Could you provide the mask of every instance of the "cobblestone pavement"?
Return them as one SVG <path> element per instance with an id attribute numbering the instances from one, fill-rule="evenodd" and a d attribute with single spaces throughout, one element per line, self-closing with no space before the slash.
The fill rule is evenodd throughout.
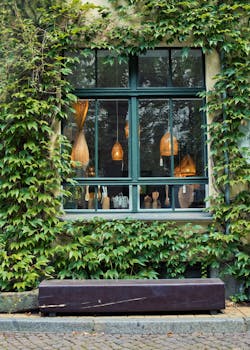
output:
<path id="1" fill-rule="evenodd" d="M 112 335 L 108 334 L 75 332 L 65 334 L 65 333 L 13 333 L 5 332 L 7 333 L 0 333 L 0 350 L 31 350 L 35 349 L 48 350 L 52 349 L 69 350 L 146 350 L 170 350 L 174 349 L 183 350 L 208 350 L 212 349 L 225 350 L 246 350 L 250 349 L 250 333 L 218 334 L 197 333 L 189 334 L 177 334 L 169 333 L 165 335 Z"/>

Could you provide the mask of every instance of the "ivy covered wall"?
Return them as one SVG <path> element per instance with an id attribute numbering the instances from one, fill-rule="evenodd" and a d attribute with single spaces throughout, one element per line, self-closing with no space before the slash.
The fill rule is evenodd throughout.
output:
<path id="1" fill-rule="evenodd" d="M 188 43 L 201 48 L 205 54 L 217 52 L 221 69 L 216 76 L 214 88 L 203 94 L 207 100 L 206 110 L 212 119 L 209 128 L 209 142 L 214 193 L 210 200 L 210 209 L 213 219 L 211 226 L 204 232 L 191 225 L 192 231 L 200 234 L 200 240 L 195 239 L 194 248 L 203 266 L 224 266 L 224 270 L 242 281 L 241 298 L 246 298 L 249 279 L 249 231 L 249 165 L 239 146 L 249 119 L 249 6 L 245 1 L 193 0 L 180 1 L 140 0 L 109 1 L 110 7 L 98 7 L 82 1 L 43 0 L 30 2 L 25 0 L 3 0 L 0 15 L 1 38 L 0 43 L 0 130 L 1 134 L 0 153 L 0 290 L 22 290 L 34 288 L 44 278 L 71 276 L 75 278 L 83 276 L 92 259 L 98 262 L 88 276 L 92 278 L 107 276 L 123 277 L 123 267 L 129 262 L 124 258 L 112 274 L 114 263 L 111 250 L 106 252 L 105 259 L 94 244 L 87 244 L 92 238 L 84 231 L 88 224 L 64 223 L 60 221 L 61 192 L 61 180 L 67 181 L 71 170 L 69 158 L 70 148 L 66 140 L 56 133 L 58 123 L 65 118 L 75 98 L 67 77 L 75 60 L 63 54 L 69 50 L 74 51 L 79 45 L 91 48 L 105 48 L 122 56 L 141 53 L 161 45 L 169 46 L 177 42 L 184 46 Z M 153 237 L 159 244 L 159 249 L 167 253 L 162 257 L 161 266 L 166 264 L 166 256 L 174 250 L 160 234 Z M 119 225 L 102 226 L 103 234 L 116 235 Z M 64 261 L 74 264 L 74 273 L 63 273 L 65 266 Z M 180 235 L 173 229 L 180 244 L 184 252 L 187 248 Z M 138 231 L 145 235 L 152 228 L 149 224 Z M 173 262 L 171 269 L 182 264 L 184 260 L 180 258 Z M 186 263 L 193 264 L 198 260 L 185 255 Z M 129 269 L 131 277 L 138 277 L 137 269 Z M 64 244 L 59 243 L 68 231 L 68 241 Z M 144 264 L 146 271 L 151 271 L 145 261 L 141 260 L 139 264 Z M 172 228 L 164 226 L 167 236 L 172 232 Z M 119 249 L 121 255 L 125 242 L 121 240 Z M 160 276 L 156 262 L 154 277 Z M 144 256 L 150 256 L 150 243 Z M 81 265 L 83 254 L 86 259 L 86 265 Z M 131 247 L 140 241 L 130 240 Z M 89 225 L 99 226 L 98 221 Z M 73 232 L 81 232 L 76 237 Z M 153 277 L 146 272 L 145 277 Z M 181 268 L 179 276 L 184 275 Z M 184 235 L 185 230 L 179 229 Z"/>

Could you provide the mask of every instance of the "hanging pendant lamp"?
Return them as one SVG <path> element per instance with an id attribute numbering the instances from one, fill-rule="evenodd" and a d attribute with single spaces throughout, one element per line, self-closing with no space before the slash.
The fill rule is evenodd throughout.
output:
<path id="1" fill-rule="evenodd" d="M 172 136 L 173 138 L 173 152 L 172 152 L 171 134 L 168 130 L 162 137 L 160 141 L 160 156 L 166 156 L 177 155 L 178 153 L 178 142 L 175 136 Z"/>
<path id="2" fill-rule="evenodd" d="M 116 161 L 120 161 L 123 160 L 123 154 L 124 154 L 122 146 L 119 142 L 118 124 L 118 102 L 116 99 L 116 118 L 117 126 L 116 141 L 112 148 L 111 157 L 112 155 L 112 160 Z"/>
<path id="3" fill-rule="evenodd" d="M 117 140 L 113 146 L 112 151 L 112 159 L 115 161 L 119 161 L 123 160 L 123 149 L 121 145 Z"/>
<path id="4" fill-rule="evenodd" d="M 186 177 L 189 176 L 195 176 L 196 174 L 196 166 L 192 158 L 188 153 L 187 155 L 182 158 L 180 165 L 180 169 L 182 176 Z"/>
<path id="5" fill-rule="evenodd" d="M 88 107 L 88 100 L 79 100 L 74 104 L 75 114 L 75 119 L 78 129 L 76 137 L 74 141 L 74 142 L 71 154 L 72 166 L 75 167 L 79 166 L 84 168 L 85 169 L 86 169 L 89 163 L 89 151 L 85 136 L 83 129 L 85 120 L 87 115 Z"/>

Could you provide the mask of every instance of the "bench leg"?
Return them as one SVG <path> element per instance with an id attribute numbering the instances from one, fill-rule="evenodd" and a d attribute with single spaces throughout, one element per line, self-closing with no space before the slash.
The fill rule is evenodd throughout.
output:
<path id="1" fill-rule="evenodd" d="M 218 310 L 211 310 L 210 313 L 212 315 L 217 315 L 218 314 Z"/>

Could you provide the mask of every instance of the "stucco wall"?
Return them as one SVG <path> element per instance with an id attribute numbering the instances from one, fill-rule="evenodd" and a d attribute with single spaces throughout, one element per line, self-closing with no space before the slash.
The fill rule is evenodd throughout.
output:
<path id="1" fill-rule="evenodd" d="M 205 55 L 205 74 L 206 86 L 206 90 L 212 90 L 214 85 L 215 81 L 214 77 L 219 73 L 220 69 L 220 61 L 218 53 L 215 50 L 210 53 Z M 212 183 L 212 163 L 210 155 L 210 147 L 209 142 L 207 146 L 208 148 L 208 166 L 209 186 L 209 195 L 213 195 L 214 189 Z M 209 125 L 213 121 L 213 116 L 208 114 L 207 117 L 207 121 Z"/>

